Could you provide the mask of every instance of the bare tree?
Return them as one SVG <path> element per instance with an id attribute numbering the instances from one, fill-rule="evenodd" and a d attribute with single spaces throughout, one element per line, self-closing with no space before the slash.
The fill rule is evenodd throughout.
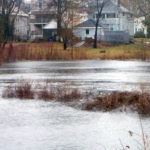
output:
<path id="1" fill-rule="evenodd" d="M 141 13 L 146 16 L 150 16 L 150 0 L 134 0 L 134 2 L 137 7 L 137 8 L 140 12 Z"/>
<path id="2" fill-rule="evenodd" d="M 63 40 L 64 46 L 64 50 L 66 49 L 68 44 L 72 45 L 73 47 L 74 33 L 73 35 L 74 27 L 75 26 L 80 22 L 81 16 L 80 18 L 80 13 L 78 12 L 79 10 L 80 3 L 76 1 L 76 2 L 72 0 L 69 0 L 68 4 L 66 8 L 66 11 L 62 17 L 62 25 L 61 36 Z"/>
<path id="3" fill-rule="evenodd" d="M 60 40 L 62 39 L 64 47 L 64 50 L 68 49 L 67 48 L 68 42 L 70 42 L 72 41 L 73 33 L 73 28 L 79 18 L 78 16 L 79 16 L 77 12 L 78 12 L 77 10 L 79 7 L 80 2 L 79 0 L 73 1 L 75 0 L 52 0 L 50 3 L 51 7 L 55 7 L 54 8 L 56 11 L 55 18 L 56 16 L 57 24 L 57 31 L 58 41 L 62 41 Z"/>
<path id="4" fill-rule="evenodd" d="M 144 25 L 147 26 L 147 32 L 148 30 L 147 37 L 150 37 L 150 0 L 130 0 L 128 7 L 128 8 L 132 8 L 130 10 L 138 17 L 145 16 L 145 20 L 143 22 Z"/>
<path id="5" fill-rule="evenodd" d="M 93 5 L 93 1 L 92 4 L 90 7 L 92 7 L 89 9 L 93 11 L 93 9 L 95 14 L 96 12 L 96 19 L 95 28 L 94 43 L 93 47 L 96 48 L 97 48 L 98 33 L 98 28 L 100 24 L 100 19 L 102 19 L 102 13 L 105 6 L 109 1 L 110 0 L 95 0 Z"/>
<path id="6" fill-rule="evenodd" d="M 12 45 L 13 37 L 14 29 L 14 25 L 15 19 L 20 9 L 21 4 L 22 0 L 0 0 L 0 28 L 1 29 L 0 32 L 0 41 L 2 48 L 3 49 L 4 49 L 6 44 L 7 44 L 8 40 Z"/>
<path id="7" fill-rule="evenodd" d="M 57 24 L 57 34 L 60 42 L 61 34 L 62 26 L 62 22 L 63 16 L 66 11 L 68 3 L 68 0 L 50 0 L 50 1 L 49 5 L 55 9 L 56 11 L 55 18 L 56 16 Z"/>

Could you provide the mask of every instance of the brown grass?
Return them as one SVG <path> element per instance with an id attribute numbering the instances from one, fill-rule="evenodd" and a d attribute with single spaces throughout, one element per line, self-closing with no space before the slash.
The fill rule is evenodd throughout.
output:
<path id="1" fill-rule="evenodd" d="M 11 50 L 7 47 L 3 54 L 3 61 L 7 62 L 8 61 L 15 61 L 32 60 L 36 60 L 34 61 L 43 60 L 66 60 L 83 59 L 87 59 L 86 53 L 85 49 L 80 49 L 74 48 L 73 50 L 70 46 L 67 50 L 63 50 L 63 47 L 61 43 L 56 43 L 48 42 L 46 43 L 26 43 L 14 44 L 14 48 Z"/>
<path id="2" fill-rule="evenodd" d="M 133 110 L 135 110 L 142 114 L 150 114 L 150 94 L 146 92 L 141 92 L 143 93 L 137 92 L 114 92 L 110 94 L 104 94 L 103 96 L 97 97 L 85 104 L 84 109 L 87 110 L 94 110 L 94 109 L 98 110 L 109 111 L 122 107 L 129 107 Z"/>
<path id="3" fill-rule="evenodd" d="M 10 49 L 8 45 L 2 55 L 2 53 L 1 52 L 0 62 L 2 62 L 2 58 L 4 62 L 13 61 L 36 60 L 34 61 L 43 60 L 72 60 L 93 59 L 115 59 L 122 60 L 135 59 L 139 59 L 143 60 L 150 59 L 150 46 L 140 43 L 133 44 L 127 45 L 114 45 L 107 43 L 99 44 L 99 48 L 97 49 L 92 49 L 94 48 L 87 46 L 89 47 L 84 46 L 79 48 L 73 48 L 69 47 L 66 51 L 63 50 L 63 46 L 61 43 L 49 42 L 44 42 L 40 43 L 15 43 L 13 49 Z"/>
<path id="4" fill-rule="evenodd" d="M 129 108 L 134 111 L 136 111 L 142 114 L 150 114 L 150 95 L 147 91 L 146 93 L 143 89 L 141 92 L 114 92 L 101 95 L 97 94 L 94 94 L 90 92 L 82 93 L 77 89 L 72 89 L 67 85 L 66 87 L 66 85 L 62 87 L 55 86 L 48 82 L 47 82 L 45 86 L 41 85 L 34 85 L 33 83 L 27 82 L 20 82 L 20 83 L 14 86 L 9 86 L 5 91 L 4 89 L 3 96 L 5 98 L 9 98 L 30 99 L 36 99 L 48 101 L 52 101 L 53 100 L 63 102 L 80 101 L 81 99 L 85 99 L 85 101 L 83 105 L 82 106 L 83 110 L 87 110 L 91 111 L 94 110 L 107 111 L 111 111 L 118 108 Z"/>
<path id="5" fill-rule="evenodd" d="M 3 97 L 12 98 L 27 99 L 34 99 L 34 91 L 32 89 L 32 84 L 28 82 L 21 82 L 19 83 L 13 87 L 12 86 L 8 86 L 4 93 L 3 92 Z"/>
<path id="6" fill-rule="evenodd" d="M 25 82 L 25 80 L 23 84 L 23 82 L 20 82 L 14 86 L 8 86 L 4 91 L 2 96 L 5 98 L 11 98 L 28 99 L 36 99 L 48 101 L 57 100 L 57 101 L 66 102 L 71 101 L 82 98 L 82 94 L 76 89 L 70 89 L 69 86 L 60 87 L 56 87 L 51 84 L 52 83 L 47 82 L 46 85 L 34 85 L 33 83 Z M 38 90 L 35 90 L 36 89 Z"/>

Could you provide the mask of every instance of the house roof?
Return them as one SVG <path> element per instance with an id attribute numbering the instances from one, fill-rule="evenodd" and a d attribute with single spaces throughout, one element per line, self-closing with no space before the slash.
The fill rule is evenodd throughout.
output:
<path id="1" fill-rule="evenodd" d="M 116 10 L 116 8 L 119 12 L 130 13 L 131 13 L 129 10 L 120 4 L 119 6 L 118 3 L 111 1 L 107 3 L 109 4 L 107 5 L 106 3 L 106 7 L 103 9 L 106 10 L 104 9 L 109 10 Z"/>
<path id="2" fill-rule="evenodd" d="M 133 13 L 126 8 L 120 4 L 119 6 L 118 3 L 114 2 L 111 0 L 107 2 L 106 3 L 103 9 L 103 13 L 108 12 L 110 13 L 118 11 L 120 12 L 127 13 Z M 90 6 L 89 7 L 92 9 L 92 7 L 94 12 L 95 10 L 95 5 L 97 4 L 93 3 L 95 4 L 92 3 L 88 5 Z M 101 3 L 100 6 L 101 8 Z"/>
<path id="3" fill-rule="evenodd" d="M 46 10 L 41 9 L 37 10 L 39 9 L 35 10 L 31 10 L 30 13 L 30 14 L 35 15 L 54 15 L 55 13 L 55 11 L 54 10 L 50 10 L 44 9 Z"/>
<path id="4" fill-rule="evenodd" d="M 48 24 L 43 27 L 43 29 L 57 29 L 57 22 L 55 20 L 51 20 Z"/>
<path id="5" fill-rule="evenodd" d="M 84 28 L 82 27 L 90 28 L 95 27 L 96 23 L 94 20 L 90 19 L 87 20 L 77 25 L 76 27 L 79 27 Z M 101 25 L 98 26 L 101 27 Z"/>
<path id="6" fill-rule="evenodd" d="M 17 16 L 28 17 L 29 17 L 29 15 L 23 11 L 21 10 L 20 9 L 18 13 L 18 9 L 16 7 L 12 13 L 12 15 L 16 15 L 17 13 Z"/>

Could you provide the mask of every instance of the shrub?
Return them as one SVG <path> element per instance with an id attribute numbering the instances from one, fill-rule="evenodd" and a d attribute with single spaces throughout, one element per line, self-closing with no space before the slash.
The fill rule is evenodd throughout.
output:
<path id="1" fill-rule="evenodd" d="M 143 31 L 139 31 L 135 33 L 134 37 L 137 38 L 145 38 L 146 37 Z"/>

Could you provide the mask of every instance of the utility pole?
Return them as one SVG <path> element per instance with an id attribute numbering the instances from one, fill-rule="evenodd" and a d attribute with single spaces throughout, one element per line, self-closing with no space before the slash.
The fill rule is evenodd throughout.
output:
<path id="1" fill-rule="evenodd" d="M 43 23 L 43 15 L 41 13 L 42 17 L 41 19 L 42 23 L 42 38 L 44 38 L 43 25 L 44 21 Z M 42 13 L 44 11 L 43 6 L 44 2 L 43 4 L 43 0 L 42 1 Z"/>

